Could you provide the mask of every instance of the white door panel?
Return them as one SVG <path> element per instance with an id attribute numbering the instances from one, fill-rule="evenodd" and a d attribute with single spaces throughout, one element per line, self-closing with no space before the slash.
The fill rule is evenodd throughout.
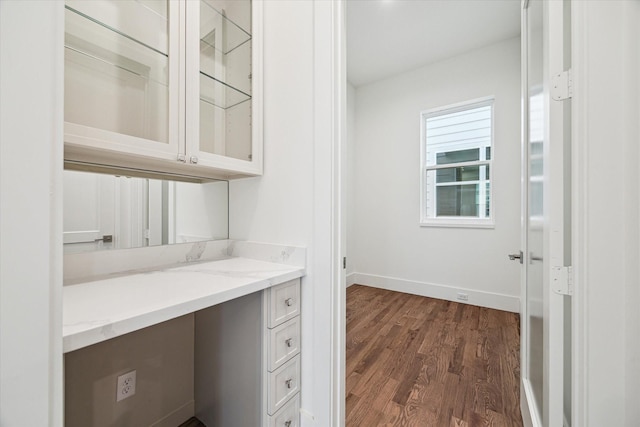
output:
<path id="1" fill-rule="evenodd" d="M 114 203 L 115 187 L 116 183 L 115 177 L 107 175 L 92 174 L 70 171 L 65 171 L 64 175 L 63 228 L 63 239 L 66 253 L 91 250 L 109 247 L 114 243 L 104 243 L 101 239 L 106 235 L 114 236 L 114 220 L 115 216 Z"/>
<path id="2" fill-rule="evenodd" d="M 570 358 L 570 354 L 565 354 L 565 335 L 570 332 L 570 326 L 565 320 L 565 296 L 554 292 L 551 274 L 555 268 L 569 266 L 570 254 L 568 228 L 570 186 L 568 161 L 570 154 L 570 100 L 554 100 L 551 93 L 552 77 L 568 68 L 567 35 L 570 31 L 568 1 L 554 1 L 531 0 L 523 2 L 522 38 L 523 56 L 523 194 L 522 207 L 523 241 L 522 298 L 521 311 L 522 402 L 525 425 L 552 427 L 561 427 L 565 420 L 565 414 L 570 412 L 565 403 L 565 374 L 565 358 Z"/>

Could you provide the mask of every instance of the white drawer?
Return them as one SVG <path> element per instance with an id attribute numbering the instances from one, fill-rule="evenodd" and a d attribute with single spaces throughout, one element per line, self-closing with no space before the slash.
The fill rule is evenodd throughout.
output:
<path id="1" fill-rule="evenodd" d="M 270 288 L 269 303 L 269 314 L 268 318 L 269 322 L 268 327 L 273 328 L 296 316 L 300 313 L 300 279 L 296 279 Z"/>
<path id="2" fill-rule="evenodd" d="M 299 417 L 300 399 L 298 394 L 293 398 L 281 409 L 274 415 L 269 417 L 269 427 L 299 427 Z"/>
<path id="3" fill-rule="evenodd" d="M 292 357 L 300 352 L 300 317 L 298 316 L 274 328 L 269 330 L 269 337 L 268 366 L 269 371 L 273 371 Z"/>
<path id="4" fill-rule="evenodd" d="M 299 391 L 300 367 L 300 357 L 296 356 L 288 362 L 275 371 L 268 374 L 269 380 L 268 411 L 269 415 L 273 415 L 282 407 Z"/>

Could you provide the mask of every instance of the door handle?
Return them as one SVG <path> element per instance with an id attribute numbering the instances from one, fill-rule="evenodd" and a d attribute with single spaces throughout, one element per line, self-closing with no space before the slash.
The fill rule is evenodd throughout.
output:
<path id="1" fill-rule="evenodd" d="M 509 254 L 508 256 L 511 261 L 518 259 L 520 264 L 523 264 L 523 252 L 521 251 L 520 250 L 518 254 Z"/>

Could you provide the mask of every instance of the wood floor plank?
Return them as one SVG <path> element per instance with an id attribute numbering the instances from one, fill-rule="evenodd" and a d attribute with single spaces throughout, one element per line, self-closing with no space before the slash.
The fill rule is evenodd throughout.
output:
<path id="1" fill-rule="evenodd" d="M 356 372 L 352 372 L 347 376 L 346 380 L 345 389 L 345 395 L 347 395 L 352 392 L 352 391 L 361 379 L 362 375 Z"/>
<path id="2" fill-rule="evenodd" d="M 390 376 L 388 375 L 389 369 L 389 364 L 386 362 L 395 356 L 392 351 L 386 348 L 381 353 L 379 360 L 380 364 L 379 363 L 380 368 L 378 369 L 378 365 L 371 365 L 364 372 L 359 382 L 354 388 L 352 392 L 360 396 L 366 396 L 371 394 L 370 390 L 377 390 L 385 381 Z"/>
<path id="3" fill-rule="evenodd" d="M 399 384 L 393 397 L 393 401 L 401 405 L 406 405 L 412 390 L 418 381 L 420 373 L 424 364 L 424 356 L 417 354 L 409 361 L 410 365 L 406 371 L 401 382 L 395 377 L 395 381 Z"/>
<path id="4" fill-rule="evenodd" d="M 384 418 L 382 423 L 380 424 L 381 426 L 390 427 L 394 426 L 399 421 L 403 408 L 404 407 L 392 401 L 389 401 L 383 410 Z M 347 425 L 351 426 L 348 420 Z"/>
<path id="5" fill-rule="evenodd" d="M 449 427 L 468 427 L 469 425 L 467 422 L 461 419 L 454 416 L 451 417 L 451 418 Z"/>
<path id="6" fill-rule="evenodd" d="M 351 422 L 357 422 L 357 421 L 354 416 L 352 416 L 353 411 L 360 399 L 360 397 L 351 393 L 350 393 L 346 395 L 345 404 L 345 415 L 347 419 L 350 419 L 355 420 Z"/>
<path id="7" fill-rule="evenodd" d="M 386 406 L 392 399 L 395 394 L 399 384 L 398 381 L 391 378 L 388 378 L 373 401 L 373 409 L 374 409 L 383 413 Z"/>
<path id="8" fill-rule="evenodd" d="M 347 331 L 347 347 L 346 349 L 347 371 L 354 369 L 354 365 L 360 361 L 362 353 L 367 352 L 375 342 L 369 338 L 381 332 L 380 325 L 387 325 L 386 333 L 392 333 L 395 325 L 391 318 L 406 302 L 398 296 L 393 297 L 387 300 L 386 307 L 382 301 L 383 295 L 380 298 L 363 307 L 362 308 L 366 321 L 361 321 L 356 315 L 352 329 Z"/>
<path id="9" fill-rule="evenodd" d="M 347 289 L 347 332 L 346 427 L 404 426 L 437 427 L 502 426 L 522 427 L 519 405 L 519 333 L 519 318 L 517 314 L 356 285 Z"/>

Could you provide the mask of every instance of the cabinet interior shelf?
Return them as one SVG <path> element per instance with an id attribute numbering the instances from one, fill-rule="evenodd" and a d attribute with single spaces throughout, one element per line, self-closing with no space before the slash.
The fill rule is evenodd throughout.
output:
<path id="1" fill-rule="evenodd" d="M 65 6 L 65 46 L 66 60 L 79 66 L 95 70 L 99 69 L 104 70 L 105 65 L 109 66 L 114 69 L 122 70 L 164 86 L 168 86 L 168 58 L 167 54 L 156 49 L 143 42 L 68 6 Z"/>
<path id="2" fill-rule="evenodd" d="M 201 71 L 200 74 L 200 81 L 201 91 L 200 100 L 215 106 L 219 108 L 226 109 L 230 108 L 251 99 L 251 95 L 244 92 Z"/>
<path id="3" fill-rule="evenodd" d="M 224 10 L 219 10 L 206 1 L 201 1 L 200 18 L 201 22 L 200 31 L 200 39 L 203 47 L 207 46 L 220 52 L 225 55 L 230 53 L 235 49 L 251 39 L 251 34 L 244 29 L 228 17 Z"/>
<path id="4" fill-rule="evenodd" d="M 95 18 L 73 8 L 68 5 L 64 5 L 66 10 L 87 21 L 103 28 L 109 32 L 114 33 L 131 41 L 145 48 L 153 51 L 161 55 L 168 56 L 167 52 L 162 51 L 153 47 L 146 43 L 132 36 L 121 30 L 114 28 Z M 71 15 L 67 14 L 65 16 L 65 27 L 68 32 L 69 28 L 70 28 L 68 24 Z M 79 21 L 76 21 L 81 25 L 83 24 Z M 88 24 L 89 27 L 92 24 Z"/>

